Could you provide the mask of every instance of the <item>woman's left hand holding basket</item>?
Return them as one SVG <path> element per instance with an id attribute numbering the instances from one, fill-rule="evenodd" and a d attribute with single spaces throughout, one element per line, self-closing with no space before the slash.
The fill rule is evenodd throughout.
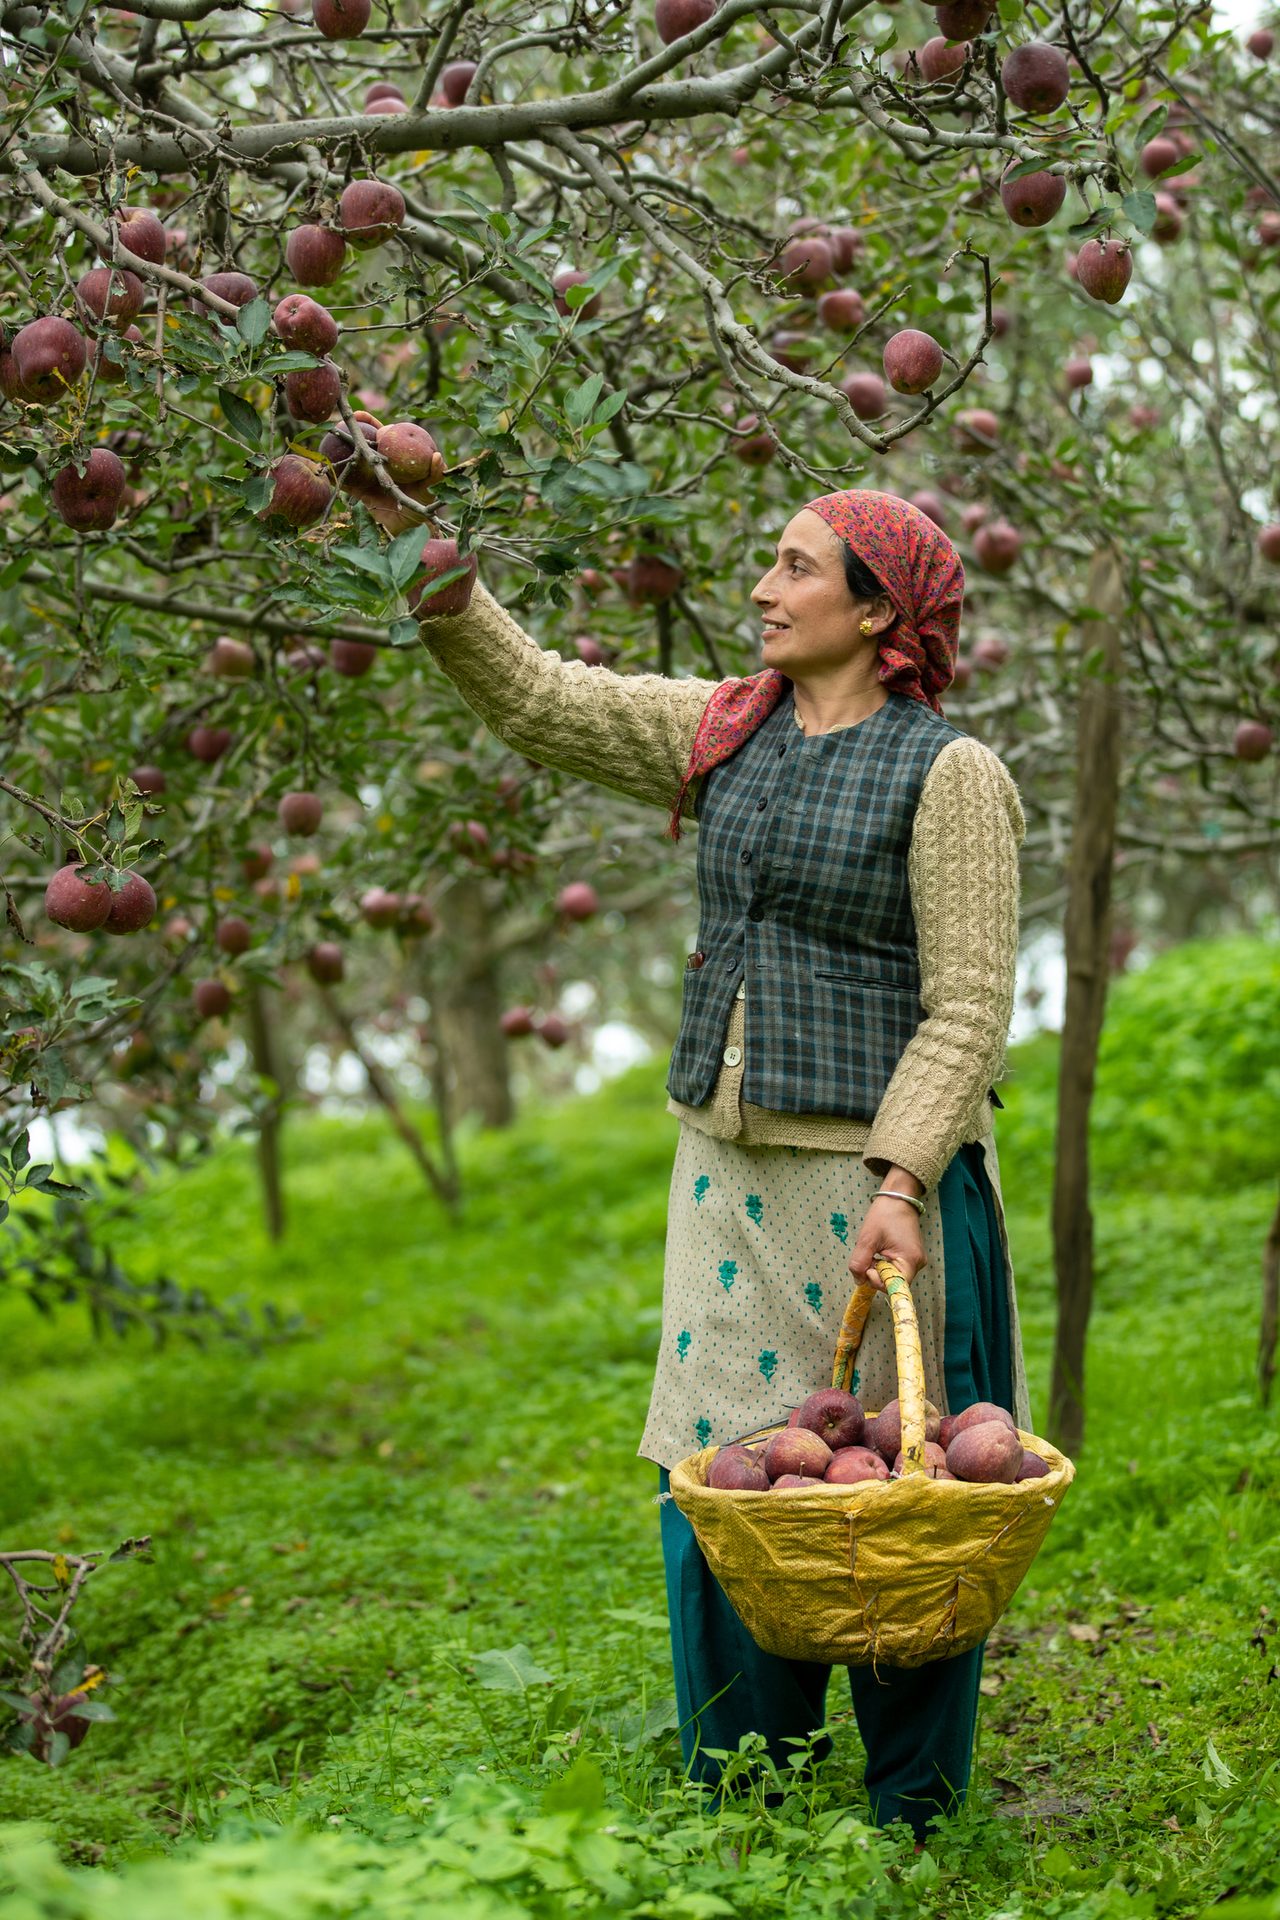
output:
<path id="1" fill-rule="evenodd" d="M 928 1263 L 924 1250 L 920 1217 L 907 1200 L 886 1195 L 875 1200 L 868 1210 L 848 1261 L 848 1268 L 855 1281 L 865 1281 L 881 1291 L 885 1285 L 872 1263 L 877 1256 L 888 1259 L 910 1283 Z M 884 1182 L 884 1186 L 919 1195 L 921 1183 L 902 1169 L 894 1169 Z"/>

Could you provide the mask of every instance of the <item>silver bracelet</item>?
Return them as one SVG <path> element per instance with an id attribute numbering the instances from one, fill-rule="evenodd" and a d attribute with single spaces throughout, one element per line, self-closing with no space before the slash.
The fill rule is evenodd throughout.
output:
<path id="1" fill-rule="evenodd" d="M 892 1197 L 901 1199 L 906 1201 L 915 1208 L 918 1214 L 922 1216 L 925 1209 L 925 1204 L 923 1199 L 897 1190 L 879 1189 L 875 1197 Z"/>

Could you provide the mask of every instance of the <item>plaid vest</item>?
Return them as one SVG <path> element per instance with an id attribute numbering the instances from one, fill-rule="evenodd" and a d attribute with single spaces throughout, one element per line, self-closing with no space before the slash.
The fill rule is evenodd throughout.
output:
<path id="1" fill-rule="evenodd" d="M 853 727 L 807 738 L 797 728 L 792 688 L 738 750 L 704 777 L 696 799 L 699 937 L 684 973 L 682 1015 L 666 1088 L 673 1098 L 696 1107 L 710 1099 L 722 1062 L 724 1035 L 738 985 L 746 975 L 744 1099 L 771 1110 L 873 1119 L 899 1059 L 923 1018 L 917 943 L 909 889 L 908 854 L 916 808 L 927 773 L 940 750 L 963 733 L 920 701 L 892 692 L 881 709 Z"/>

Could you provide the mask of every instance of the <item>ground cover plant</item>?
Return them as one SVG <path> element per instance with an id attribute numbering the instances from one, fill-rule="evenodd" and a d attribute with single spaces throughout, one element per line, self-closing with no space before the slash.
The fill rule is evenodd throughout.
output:
<path id="1" fill-rule="evenodd" d="M 273 1247 L 259 1230 L 249 1145 L 229 1144 L 195 1172 L 151 1185 L 131 1226 L 130 1263 L 304 1317 L 302 1336 L 258 1350 L 153 1350 L 140 1333 L 99 1345 L 71 1314 L 46 1325 L 14 1298 L 0 1306 L 8 1380 L 0 1411 L 0 1532 L 7 1544 L 54 1543 L 73 1553 L 147 1531 L 155 1559 L 102 1570 L 80 1608 L 86 1654 L 108 1668 L 115 1714 L 54 1770 L 18 1755 L 0 1766 L 0 1912 L 5 1920 L 418 1914 L 426 1898 L 444 1916 L 660 1915 L 1094 1917 L 1280 1914 L 1280 1598 L 1276 1551 L 1280 1422 L 1259 1410 L 1252 1382 L 1259 1246 L 1274 1202 L 1277 947 L 1239 941 L 1181 949 L 1117 985 L 1102 1060 L 1096 1137 L 1100 1292 L 1089 1354 L 1090 1427 L 1076 1487 L 988 1653 L 972 1803 L 923 1855 L 867 1826 L 858 1745 L 839 1675 L 830 1691 L 835 1757 L 773 1807 L 750 1795 L 720 1813 L 680 1782 L 667 1659 L 653 1469 L 633 1458 L 657 1340 L 663 1227 L 674 1132 L 662 1109 L 660 1061 L 501 1134 L 465 1133 L 467 1210 L 450 1230 L 379 1124 L 309 1119 L 290 1144 L 290 1233 Z M 1053 1111 L 1052 1039 L 1013 1051 L 999 1138 L 1036 1411 L 1044 1409 L 1053 1308 L 1042 1142 Z M 1221 1008 L 1250 1054 L 1228 1060 Z M 1178 1073 L 1160 1051 L 1176 1027 Z"/>

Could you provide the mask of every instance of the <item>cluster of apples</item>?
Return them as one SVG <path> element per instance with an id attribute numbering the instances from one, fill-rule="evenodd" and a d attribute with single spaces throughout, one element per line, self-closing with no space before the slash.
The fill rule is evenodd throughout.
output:
<path id="1" fill-rule="evenodd" d="M 790 1415 L 788 1425 L 761 1444 L 734 1443 L 718 1450 L 707 1472 L 708 1487 L 729 1491 L 787 1491 L 888 1480 L 902 1473 L 903 1461 L 900 1402 L 895 1399 L 869 1420 L 856 1396 L 833 1388 L 817 1391 Z M 926 1402 L 925 1470 L 928 1477 L 941 1480 L 1012 1484 L 1048 1474 L 1048 1462 L 1025 1447 L 1008 1412 L 992 1403 L 978 1402 L 954 1415 L 943 1416 Z"/>

